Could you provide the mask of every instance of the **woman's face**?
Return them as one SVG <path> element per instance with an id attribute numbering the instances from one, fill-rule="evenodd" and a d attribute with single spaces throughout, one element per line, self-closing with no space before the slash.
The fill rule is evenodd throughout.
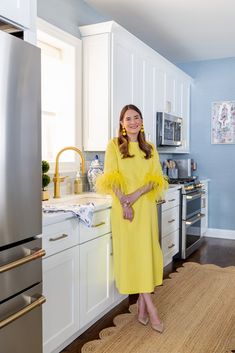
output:
<path id="1" fill-rule="evenodd" d="M 142 120 L 139 114 L 135 110 L 129 109 L 128 109 L 124 115 L 123 119 L 121 122 L 122 127 L 126 129 L 127 135 L 138 135 L 142 125 Z"/>

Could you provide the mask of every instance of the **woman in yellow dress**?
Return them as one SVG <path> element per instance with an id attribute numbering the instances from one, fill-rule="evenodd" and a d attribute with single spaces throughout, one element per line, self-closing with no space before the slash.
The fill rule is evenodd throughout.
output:
<path id="1" fill-rule="evenodd" d="M 157 311 L 152 301 L 151 292 L 155 291 L 154 287 L 162 284 L 163 274 L 163 258 L 158 239 L 158 230 L 156 200 L 162 198 L 168 185 L 163 176 L 158 154 L 154 145 L 146 142 L 141 111 L 135 105 L 126 105 L 122 110 L 120 116 L 119 136 L 109 141 L 106 151 L 105 158 L 104 174 L 97 178 L 96 187 L 98 192 L 111 194 L 113 198 L 111 216 L 114 262 L 114 273 L 117 287 L 120 293 L 125 294 L 139 293 L 138 304 L 138 318 L 139 322 L 146 325 L 150 319 L 151 327 L 159 332 L 163 332 L 163 325 L 158 316 Z"/>

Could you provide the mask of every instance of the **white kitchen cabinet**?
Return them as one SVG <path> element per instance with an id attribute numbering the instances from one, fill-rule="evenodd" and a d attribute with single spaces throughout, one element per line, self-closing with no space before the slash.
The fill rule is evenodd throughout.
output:
<path id="1" fill-rule="evenodd" d="M 127 104 L 135 104 L 140 108 L 143 114 L 146 137 L 155 143 L 156 117 L 157 111 L 166 111 L 181 116 L 185 120 L 183 133 L 185 142 L 180 150 L 174 146 L 169 152 L 188 152 L 187 126 L 189 126 L 189 96 L 184 94 L 183 83 L 185 82 L 190 86 L 192 79 L 177 67 L 169 62 L 126 30 L 114 22 L 107 22 L 98 24 L 80 27 L 83 43 L 83 65 L 84 127 L 83 133 L 84 139 L 84 150 L 89 151 L 105 151 L 109 139 L 116 136 L 119 128 L 119 117 L 121 109 Z M 169 149 L 163 148 L 161 152 Z"/>
<path id="2" fill-rule="evenodd" d="M 167 72 L 167 67 L 166 70 L 166 75 L 165 84 L 166 84 L 165 91 L 165 104 L 164 111 L 170 113 L 175 113 L 175 78 L 172 72 Z"/>
<path id="3" fill-rule="evenodd" d="M 110 113 L 109 86 L 109 68 L 110 64 L 109 41 L 110 34 L 105 33 L 105 34 L 92 37 L 86 37 L 83 41 L 83 108 L 83 135 L 84 151 L 104 151 L 106 148 L 110 131 L 110 121 L 109 117 Z"/>
<path id="4" fill-rule="evenodd" d="M 165 201 L 167 202 L 162 205 L 162 232 L 161 245 L 163 253 L 164 266 L 168 265 L 172 260 L 173 256 L 178 253 L 179 249 L 179 227 L 180 221 L 179 217 L 180 211 L 179 207 L 180 203 L 180 195 L 179 190 L 169 190 L 166 195 Z"/>
<path id="5" fill-rule="evenodd" d="M 132 73 L 134 53 L 131 47 L 127 47 L 127 42 L 114 33 L 111 35 L 110 39 L 113 43 L 113 51 L 112 64 L 110 61 L 110 69 L 109 78 L 111 94 L 110 98 L 110 102 L 112 102 L 112 108 L 110 104 L 110 108 L 111 126 L 110 134 L 107 138 L 107 142 L 112 136 L 118 136 L 119 122 L 120 108 L 129 103 L 133 102 L 133 77 Z M 114 70 L 113 67 L 118 68 L 119 66 L 119 70 Z M 113 78 L 110 76 L 113 75 Z"/>
<path id="6" fill-rule="evenodd" d="M 157 88 L 157 92 L 165 92 L 158 96 L 159 100 L 157 106 L 157 111 L 163 111 L 182 118 L 182 145 L 178 147 L 169 147 L 171 146 L 158 147 L 158 151 L 161 153 L 190 153 L 190 133 L 189 129 L 190 125 L 190 87 L 193 81 L 187 78 L 180 72 L 175 72 L 169 69 L 169 72 L 167 72 L 168 68 L 164 67 L 157 71 L 157 79 L 156 84 Z"/>
<path id="7" fill-rule="evenodd" d="M 79 292 L 78 288 L 79 270 L 79 246 L 75 246 L 64 251 L 58 253 L 53 256 L 49 256 L 43 260 L 43 293 L 46 298 L 46 302 L 43 307 L 43 353 L 50 353 L 62 344 L 79 329 L 79 313 L 78 302 Z"/>
<path id="8" fill-rule="evenodd" d="M 110 208 L 106 208 L 94 211 L 92 226 L 88 227 L 74 217 L 60 221 L 53 223 L 48 214 L 48 222 L 43 228 L 42 245 L 46 252 L 46 256 L 43 259 L 43 293 L 47 299 L 43 309 L 43 353 L 58 353 L 105 314 L 128 296 L 122 295 L 116 290 L 113 268 L 113 262 L 111 228 L 110 219 Z"/>
<path id="9" fill-rule="evenodd" d="M 105 235 L 80 245 L 80 284 L 79 288 L 80 294 L 80 322 L 82 327 L 91 321 L 113 303 L 113 274 L 111 268 L 111 234 L 107 234 Z"/>
<path id="10" fill-rule="evenodd" d="M 66 221 L 48 225 L 43 230 L 42 244 L 46 252 L 46 256 L 43 260 L 43 293 L 46 298 L 46 302 L 43 306 L 43 353 L 50 353 L 56 349 L 79 329 L 79 300 L 79 257 L 78 234 L 78 223 L 76 219 L 66 220 Z"/>
<path id="11" fill-rule="evenodd" d="M 166 73 L 164 69 L 160 67 L 159 66 L 156 70 L 156 78 L 155 82 L 156 90 L 156 112 L 161 112 L 165 111 L 166 103 L 165 104 L 166 88 Z"/>
<path id="12" fill-rule="evenodd" d="M 177 94 L 176 96 L 177 100 L 176 101 L 176 105 L 181 113 L 180 115 L 182 118 L 182 135 L 183 137 L 182 146 L 177 147 L 175 151 L 172 152 L 175 153 L 189 153 L 190 151 L 190 118 L 189 120 L 190 112 L 190 84 L 191 83 L 186 80 L 181 80 L 179 79 L 176 84 L 180 88 L 176 91 L 179 92 L 180 89 L 181 95 L 177 99 Z"/>
<path id="13" fill-rule="evenodd" d="M 156 67 L 155 63 L 151 58 L 147 58 L 144 62 L 144 70 L 143 97 L 143 105 L 142 112 L 144 120 L 144 126 L 146 138 L 149 141 L 154 142 L 156 139 L 156 110 L 155 105 L 156 93 L 155 95 L 156 89 Z"/>

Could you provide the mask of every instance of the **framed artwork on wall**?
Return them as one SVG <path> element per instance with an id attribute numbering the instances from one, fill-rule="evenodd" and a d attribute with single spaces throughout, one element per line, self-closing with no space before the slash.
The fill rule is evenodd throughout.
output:
<path id="1" fill-rule="evenodd" d="M 213 102 L 212 105 L 211 130 L 211 144 L 235 144 L 235 101 L 220 101 L 218 102 Z"/>

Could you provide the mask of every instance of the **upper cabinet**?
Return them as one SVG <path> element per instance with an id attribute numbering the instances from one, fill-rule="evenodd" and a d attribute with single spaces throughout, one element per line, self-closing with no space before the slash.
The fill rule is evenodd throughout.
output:
<path id="1" fill-rule="evenodd" d="M 24 39 L 35 44 L 36 42 L 36 27 L 37 5 L 37 0 L 0 0 L 0 21 L 11 23 L 18 27 L 22 28 L 24 31 Z"/>
<path id="2" fill-rule="evenodd" d="M 156 112 L 162 111 L 170 113 L 183 118 L 183 145 L 179 147 L 159 148 L 159 152 L 174 153 L 184 153 L 189 152 L 189 116 L 190 86 L 192 79 L 184 72 L 164 58 L 133 35 L 114 22 L 109 22 L 80 27 L 83 43 L 83 142 L 85 151 L 105 151 L 109 139 L 118 135 L 120 110 L 127 104 L 133 104 L 139 107 L 143 114 L 146 139 L 156 143 Z"/>

